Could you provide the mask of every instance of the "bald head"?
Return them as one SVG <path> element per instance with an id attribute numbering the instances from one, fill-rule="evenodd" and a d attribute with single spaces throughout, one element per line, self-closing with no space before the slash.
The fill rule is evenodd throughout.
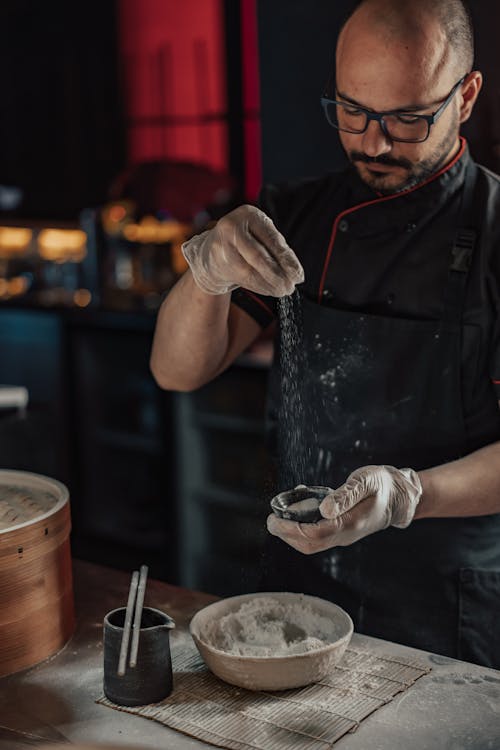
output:
<path id="1" fill-rule="evenodd" d="M 482 77 L 479 71 L 473 71 L 473 34 L 469 17 L 462 0 L 361 0 L 342 28 L 337 45 L 335 76 L 331 77 L 326 89 L 326 99 L 333 99 L 341 144 L 363 180 L 380 193 L 394 193 L 417 184 L 436 172 L 458 152 L 460 125 L 469 118 L 482 85 Z M 410 131 L 411 125 L 422 127 L 425 120 L 430 126 L 415 138 Z M 409 126 L 403 131 L 400 126 Z"/>
<path id="2" fill-rule="evenodd" d="M 458 78 L 472 70 L 474 59 L 474 44 L 472 22 L 468 11 L 462 0 L 362 0 L 343 26 L 337 47 L 341 49 L 347 38 L 361 28 L 370 29 L 389 45 L 399 43 L 420 51 L 430 65 L 434 64 L 437 68 L 452 67 L 454 76 Z M 437 58 L 433 63 L 432 57 Z"/>

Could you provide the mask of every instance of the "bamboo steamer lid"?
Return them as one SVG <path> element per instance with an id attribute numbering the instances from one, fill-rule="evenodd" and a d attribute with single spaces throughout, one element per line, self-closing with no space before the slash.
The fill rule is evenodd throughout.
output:
<path id="1" fill-rule="evenodd" d="M 0 677 L 31 666 L 52 655 L 63 647 L 73 632 L 75 623 L 70 545 L 69 537 L 71 525 L 68 490 L 62 483 L 44 476 L 22 471 L 0 470 Z"/>

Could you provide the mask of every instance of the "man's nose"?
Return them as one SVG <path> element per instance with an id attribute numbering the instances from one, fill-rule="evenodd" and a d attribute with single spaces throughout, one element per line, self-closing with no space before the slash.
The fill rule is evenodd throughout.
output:
<path id="1" fill-rule="evenodd" d="M 392 141 L 385 135 L 379 122 L 375 120 L 370 120 L 367 128 L 363 135 L 363 139 L 362 144 L 364 153 L 368 156 L 373 157 L 377 157 L 390 151 L 392 147 Z"/>

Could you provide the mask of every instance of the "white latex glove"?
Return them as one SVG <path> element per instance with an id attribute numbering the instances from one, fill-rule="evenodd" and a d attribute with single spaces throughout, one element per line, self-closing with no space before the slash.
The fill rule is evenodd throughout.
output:
<path id="1" fill-rule="evenodd" d="M 326 495 L 319 508 L 324 519 L 316 523 L 298 523 L 281 519 L 272 514 L 268 517 L 268 529 L 270 533 L 281 538 L 291 546 L 304 554 L 312 554 L 337 546 L 347 546 L 368 535 L 392 525 L 399 528 L 406 528 L 411 522 L 422 494 L 422 486 L 417 473 L 411 469 L 398 469 L 393 466 L 365 466 L 354 471 L 343 485 Z"/>
<path id="2" fill-rule="evenodd" d="M 303 269 L 295 254 L 289 247 L 268 216 L 258 208 L 248 205 L 243 205 L 221 218 L 214 227 L 190 239 L 182 245 L 182 252 L 190 267 L 196 284 L 205 292 L 215 295 L 227 293 L 241 286 L 254 292 L 269 296 L 282 297 L 293 293 L 295 285 L 304 281 Z"/>

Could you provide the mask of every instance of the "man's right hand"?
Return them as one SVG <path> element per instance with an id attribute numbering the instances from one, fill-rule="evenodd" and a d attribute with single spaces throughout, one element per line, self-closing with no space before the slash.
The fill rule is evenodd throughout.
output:
<path id="1" fill-rule="evenodd" d="M 251 291 L 268 296 L 281 297 L 292 294 L 296 285 L 304 281 L 304 271 L 298 259 L 272 221 L 266 214 L 256 207 L 244 204 L 221 218 L 213 228 L 195 236 L 183 244 L 182 251 L 191 269 L 195 282 L 203 291 L 213 295 L 225 294 L 241 286 Z"/>

